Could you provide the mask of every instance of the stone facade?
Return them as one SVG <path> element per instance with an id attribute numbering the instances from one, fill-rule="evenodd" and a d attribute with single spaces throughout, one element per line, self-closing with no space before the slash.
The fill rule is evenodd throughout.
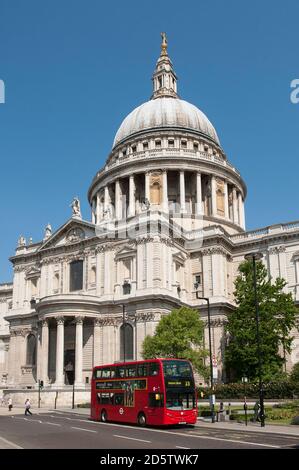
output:
<path id="1" fill-rule="evenodd" d="M 299 222 L 281 224 L 252 231 L 245 231 L 244 201 L 246 197 L 246 186 L 239 173 L 228 161 L 212 125 L 198 109 L 178 98 L 175 72 L 164 46 L 154 74 L 154 93 L 151 101 L 142 106 L 139 113 L 131 113 L 121 126 L 105 165 L 94 177 L 88 193 L 91 210 L 91 222 L 82 220 L 78 198 L 73 200 L 73 216 L 53 234 L 51 226 L 47 226 L 44 239 L 35 245 L 21 237 L 12 260 L 14 271 L 13 283 L 0 285 L 0 382 L 8 390 L 35 386 L 42 379 L 47 390 L 67 392 L 73 382 L 82 395 L 88 390 L 93 365 L 118 362 L 123 358 L 123 322 L 128 326 L 126 350 L 128 359 L 140 359 L 142 343 L 146 335 L 153 334 L 160 319 L 174 308 L 184 305 L 199 308 L 203 320 L 207 318 L 207 306 L 196 298 L 195 283 L 200 296 L 209 297 L 211 306 L 213 355 L 218 359 L 219 380 L 225 380 L 223 357 L 225 344 L 224 327 L 227 314 L 235 308 L 233 293 L 238 266 L 247 252 L 262 251 L 270 277 L 282 276 L 287 282 L 286 291 L 291 292 L 295 302 L 299 304 Z M 287 358 L 288 370 L 299 360 L 299 334 L 295 332 L 293 351 Z"/>

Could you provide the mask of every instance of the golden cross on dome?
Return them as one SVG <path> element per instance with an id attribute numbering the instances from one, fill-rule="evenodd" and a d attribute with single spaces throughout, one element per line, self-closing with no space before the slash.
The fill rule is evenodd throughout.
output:
<path id="1" fill-rule="evenodd" d="M 162 49 L 161 54 L 162 55 L 167 55 L 167 42 L 166 33 L 164 32 L 161 33 L 162 40 L 161 49 Z"/>

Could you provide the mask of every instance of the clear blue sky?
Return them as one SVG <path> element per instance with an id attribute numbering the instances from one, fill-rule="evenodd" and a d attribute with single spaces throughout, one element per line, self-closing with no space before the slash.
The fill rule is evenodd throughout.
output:
<path id="1" fill-rule="evenodd" d="M 0 77 L 6 84 L 6 104 L 0 104 L 0 129 L 1 183 L 0 282 L 11 281 L 12 273 L 8 257 L 12 256 L 20 233 L 37 241 L 42 239 L 44 228 L 49 221 L 55 230 L 71 216 L 70 204 L 74 195 L 80 196 L 84 219 L 90 219 L 87 201 L 87 190 L 94 175 L 103 164 L 111 148 L 114 136 L 123 118 L 135 107 L 148 100 L 151 94 L 151 76 L 160 51 L 160 31 L 167 31 L 170 56 L 179 78 L 179 92 L 182 98 L 198 106 L 214 124 L 228 158 L 240 171 L 247 185 L 246 220 L 248 229 L 299 219 L 298 202 L 298 154 L 299 104 L 295 105 L 290 102 L 290 81 L 299 77 L 298 36 L 299 1 L 204 1 L 194 0 L 163 2 L 156 0 L 146 1 L 47 0 L 0 0 Z"/>

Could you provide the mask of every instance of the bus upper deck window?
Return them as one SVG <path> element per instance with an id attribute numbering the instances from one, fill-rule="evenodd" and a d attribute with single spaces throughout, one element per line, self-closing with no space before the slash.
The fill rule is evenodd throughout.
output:
<path id="1" fill-rule="evenodd" d="M 149 375 L 152 376 L 157 376 L 159 372 L 159 364 L 157 363 L 150 363 L 149 366 Z"/>

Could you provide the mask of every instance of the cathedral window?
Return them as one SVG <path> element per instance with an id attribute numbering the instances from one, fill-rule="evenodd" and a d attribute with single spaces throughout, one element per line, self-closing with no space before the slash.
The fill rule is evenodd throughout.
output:
<path id="1" fill-rule="evenodd" d="M 155 148 L 161 148 L 161 140 L 156 140 L 155 143 Z"/>
<path id="2" fill-rule="evenodd" d="M 95 285 L 96 283 L 96 268 L 94 265 L 91 269 L 90 277 L 90 281 L 91 285 Z"/>
<path id="3" fill-rule="evenodd" d="M 120 331 L 120 360 L 123 361 L 132 360 L 134 359 L 133 348 L 133 328 L 129 323 L 125 323 L 121 326 Z"/>
<path id="4" fill-rule="evenodd" d="M 54 293 L 58 293 L 59 291 L 59 282 L 60 278 L 59 273 L 55 273 L 54 278 Z"/>
<path id="5" fill-rule="evenodd" d="M 123 286 L 123 295 L 129 295 L 131 292 L 131 285 L 129 281 L 125 280 Z"/>
<path id="6" fill-rule="evenodd" d="M 143 142 L 143 150 L 148 150 L 148 142 Z"/>
<path id="7" fill-rule="evenodd" d="M 196 274 L 194 280 L 195 280 L 194 284 L 196 287 L 197 289 L 200 286 L 202 281 L 201 280 L 201 276 L 200 274 Z"/>
<path id="8" fill-rule="evenodd" d="M 181 143 L 181 147 L 185 149 L 187 148 L 187 141 L 186 140 L 182 140 Z"/>
<path id="9" fill-rule="evenodd" d="M 35 335 L 31 334 L 29 334 L 27 338 L 27 342 L 26 361 L 26 365 L 28 365 L 32 366 L 36 365 L 36 339 Z"/>
<path id="10" fill-rule="evenodd" d="M 37 282 L 38 282 L 37 278 L 31 280 L 31 298 L 35 298 L 37 295 Z"/>
<path id="11" fill-rule="evenodd" d="M 132 148 L 132 153 L 136 153 L 137 148 L 136 145 L 133 145 Z"/>
<path id="12" fill-rule="evenodd" d="M 198 152 L 199 146 L 197 142 L 194 142 L 193 144 L 193 148 L 196 152 L 197 150 Z"/>
<path id="13" fill-rule="evenodd" d="M 70 265 L 70 291 L 78 291 L 83 289 L 83 263 L 82 259 L 77 261 L 73 261 Z"/>
<path id="14" fill-rule="evenodd" d="M 174 148 L 174 141 L 175 140 L 171 139 L 169 140 L 168 141 L 168 147 L 170 148 Z"/>

